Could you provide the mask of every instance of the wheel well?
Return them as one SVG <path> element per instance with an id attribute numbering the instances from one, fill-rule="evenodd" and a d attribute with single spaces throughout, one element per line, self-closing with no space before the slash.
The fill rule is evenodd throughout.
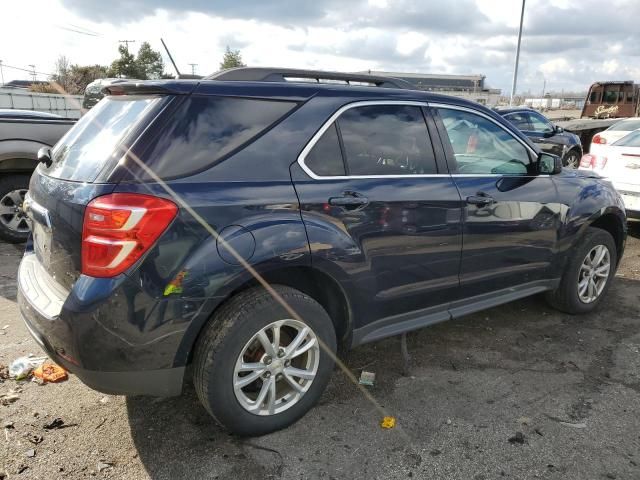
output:
<path id="1" fill-rule="evenodd" d="M 620 262 L 620 253 L 623 247 L 623 226 L 621 220 L 613 214 L 604 214 L 589 225 L 592 227 L 599 228 L 606 231 L 611 234 L 616 245 L 617 255 L 617 261 Z"/>
<path id="2" fill-rule="evenodd" d="M 288 286 L 296 289 L 312 297 L 326 310 L 334 325 L 338 346 L 345 346 L 350 337 L 351 331 L 351 312 L 345 292 L 335 280 L 328 275 L 310 267 L 291 267 L 266 273 L 262 276 L 268 283 Z M 234 294 L 241 290 L 258 284 L 257 280 L 253 280 L 234 292 Z"/>

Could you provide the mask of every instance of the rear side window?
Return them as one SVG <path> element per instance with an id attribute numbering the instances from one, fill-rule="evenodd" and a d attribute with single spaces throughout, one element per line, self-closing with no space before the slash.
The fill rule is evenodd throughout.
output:
<path id="1" fill-rule="evenodd" d="M 398 175 L 435 174 L 437 171 L 434 154 L 424 117 L 420 108 L 415 106 L 395 105 L 372 105 L 352 108 L 343 113 L 337 121 L 343 143 L 346 162 L 349 175 Z"/>
<path id="2" fill-rule="evenodd" d="M 610 131 L 632 131 L 640 128 L 640 120 L 624 120 L 615 124 L 608 129 Z"/>
<path id="3" fill-rule="evenodd" d="M 188 176 L 204 170 L 236 151 L 262 133 L 295 107 L 296 103 L 292 102 L 212 96 L 189 96 L 171 117 L 164 120 L 166 123 L 154 137 L 142 157 L 146 166 L 162 179 Z M 147 175 L 130 163 L 129 167 L 136 178 L 146 178 Z"/>
<path id="4" fill-rule="evenodd" d="M 632 132 L 621 139 L 613 143 L 612 145 L 617 146 L 640 147 L 640 132 Z"/>
<path id="5" fill-rule="evenodd" d="M 316 175 L 323 176 L 345 176 L 345 170 L 337 132 L 335 124 L 332 124 L 323 134 L 306 157 L 305 163 Z"/>
<path id="6" fill-rule="evenodd" d="M 108 97 L 98 104 L 79 120 L 55 146 L 52 151 L 52 165 L 47 168 L 41 165 L 42 172 L 49 176 L 65 180 L 88 182 L 93 182 L 103 169 L 115 164 L 131 146 L 132 134 L 154 108 L 161 101 L 161 97 L 145 97 L 124 96 L 120 97 Z"/>

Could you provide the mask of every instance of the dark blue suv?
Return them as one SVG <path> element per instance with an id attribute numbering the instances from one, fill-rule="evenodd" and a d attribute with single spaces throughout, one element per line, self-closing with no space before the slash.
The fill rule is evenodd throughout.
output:
<path id="1" fill-rule="evenodd" d="M 176 395 L 190 378 L 203 404 L 222 426 L 242 435 L 261 434 L 288 426 L 313 406 L 330 378 L 336 351 L 402 333 L 541 292 L 559 309 L 573 314 L 594 310 L 605 296 L 625 247 L 626 223 L 623 203 L 611 184 L 587 172 L 563 170 L 558 158 L 543 153 L 503 117 L 477 104 L 459 99 L 407 89 L 400 83 L 363 76 L 247 69 L 235 71 L 237 78 L 132 83 L 109 86 L 107 94 L 51 151 L 42 150 L 24 207 L 34 229 L 19 270 L 19 305 L 29 331 L 51 357 L 99 391 L 127 394 Z"/>

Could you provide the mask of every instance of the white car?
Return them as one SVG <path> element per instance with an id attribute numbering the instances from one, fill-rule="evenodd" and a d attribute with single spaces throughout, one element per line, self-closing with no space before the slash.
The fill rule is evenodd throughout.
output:
<path id="1" fill-rule="evenodd" d="M 579 168 L 585 170 L 592 170 L 609 179 L 621 195 L 623 199 L 628 219 L 640 219 L 640 130 L 636 130 L 613 143 L 609 145 L 602 145 L 598 152 L 586 154 L 582 157 Z"/>
<path id="2" fill-rule="evenodd" d="M 607 129 L 593 136 L 588 153 L 597 154 L 601 153 L 603 149 L 635 130 L 640 129 L 640 117 L 631 117 L 620 121 L 614 124 Z"/>

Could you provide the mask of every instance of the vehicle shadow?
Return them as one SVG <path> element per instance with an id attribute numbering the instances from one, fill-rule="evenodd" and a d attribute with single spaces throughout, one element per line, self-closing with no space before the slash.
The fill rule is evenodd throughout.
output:
<path id="1" fill-rule="evenodd" d="M 139 456 L 149 475 L 153 480 L 192 478 L 222 479 L 241 478 L 249 479 L 278 477 L 283 466 L 276 451 L 270 452 L 249 440 L 243 440 L 226 432 L 216 424 L 199 402 L 193 386 L 188 383 L 182 396 L 173 398 L 129 397 L 126 402 L 131 434 Z M 267 457 L 256 463 L 255 449 Z"/>
<path id="2" fill-rule="evenodd" d="M 633 237 L 636 238 L 640 238 L 640 221 L 631 221 L 629 222 L 628 223 L 628 235 Z"/>
<path id="3" fill-rule="evenodd" d="M 0 242 L 0 296 L 12 301 L 16 301 L 17 291 L 17 271 L 20 260 L 24 251 L 24 244 L 12 244 Z"/>

